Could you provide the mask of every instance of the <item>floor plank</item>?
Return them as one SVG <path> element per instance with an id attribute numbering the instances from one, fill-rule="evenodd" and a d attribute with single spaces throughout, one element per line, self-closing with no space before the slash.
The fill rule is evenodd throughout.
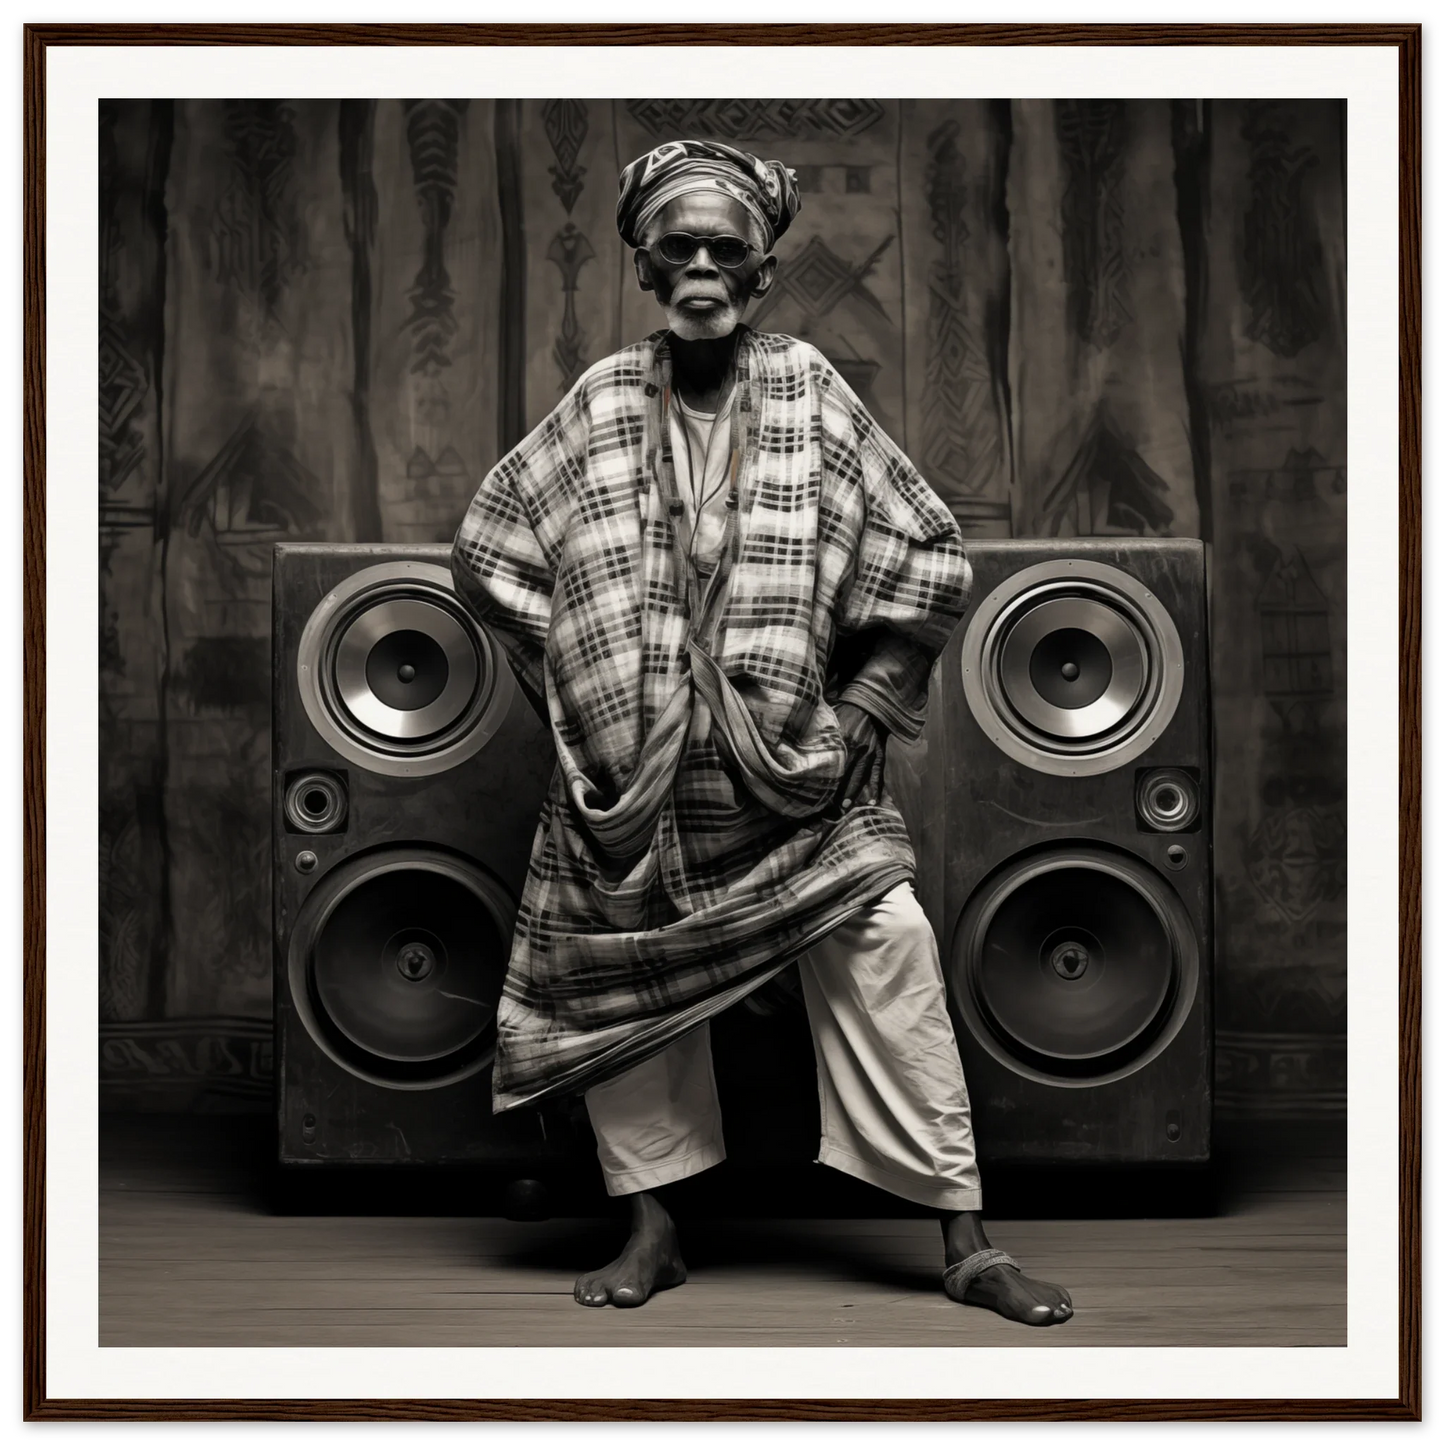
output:
<path id="1" fill-rule="evenodd" d="M 1204 1217 L 991 1219 L 990 1236 L 1037 1275 L 1069 1286 L 1076 1317 L 1062 1329 L 1031 1330 L 949 1302 L 939 1289 L 940 1245 L 937 1224 L 925 1218 L 695 1219 L 683 1231 L 690 1279 L 637 1311 L 583 1310 L 570 1297 L 575 1273 L 608 1259 L 621 1238 L 616 1220 L 560 1219 L 529 1225 L 496 1218 L 284 1215 L 271 1212 L 256 1185 L 254 1130 L 227 1137 L 227 1126 L 132 1120 L 102 1130 L 100 1344 L 109 1346 L 806 1345 L 1128 1346 L 1341 1345 L 1345 1342 L 1345 1202 L 1343 1157 L 1313 1135 L 1292 1151 L 1267 1140 L 1230 1156 L 1220 1211 Z"/>

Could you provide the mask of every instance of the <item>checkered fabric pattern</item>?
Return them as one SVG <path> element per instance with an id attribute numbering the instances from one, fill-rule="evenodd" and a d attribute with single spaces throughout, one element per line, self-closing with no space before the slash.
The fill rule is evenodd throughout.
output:
<path id="1" fill-rule="evenodd" d="M 624 1070 L 754 989 L 862 906 L 913 875 L 913 855 L 901 818 L 884 791 L 845 810 L 836 795 L 849 758 L 832 705 L 847 699 L 868 710 L 889 732 L 914 739 L 922 729 L 931 666 L 966 605 L 971 576 L 954 519 L 822 354 L 794 338 L 744 330 L 737 351 L 735 512 L 721 562 L 702 594 L 672 533 L 676 491 L 665 419 L 672 378 L 666 333 L 658 333 L 588 369 L 556 409 L 486 476 L 456 536 L 452 566 L 460 591 L 505 646 L 518 676 L 548 703 L 559 764 L 538 825 L 499 1016 L 493 1102 L 498 1111 L 588 1087 Z"/>

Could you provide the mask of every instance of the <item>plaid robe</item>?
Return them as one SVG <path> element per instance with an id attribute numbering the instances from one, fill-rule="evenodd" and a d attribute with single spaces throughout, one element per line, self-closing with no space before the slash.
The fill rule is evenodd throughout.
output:
<path id="1" fill-rule="evenodd" d="M 705 579 L 687 561 L 665 415 L 672 374 L 665 332 L 592 366 L 553 412 L 484 479 L 454 541 L 453 572 L 461 593 L 502 642 L 523 685 L 547 705 L 559 762 L 537 829 L 499 1015 L 493 1103 L 498 1111 L 587 1088 L 621 1072 L 759 986 L 858 909 L 914 875 L 905 825 L 880 785 L 848 809 L 836 795 L 849 758 L 832 705 L 846 699 L 868 710 L 888 732 L 913 740 L 922 729 L 931 666 L 965 607 L 971 575 L 953 517 L 818 350 L 793 338 L 743 329 L 736 357 L 733 481 L 722 561 Z"/>

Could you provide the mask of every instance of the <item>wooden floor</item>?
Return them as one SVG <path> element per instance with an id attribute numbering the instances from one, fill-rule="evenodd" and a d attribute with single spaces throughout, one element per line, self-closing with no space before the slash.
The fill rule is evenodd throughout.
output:
<path id="1" fill-rule="evenodd" d="M 1034 1331 L 952 1303 L 939 1291 L 940 1245 L 937 1224 L 925 1218 L 692 1220 L 682 1234 L 690 1281 L 634 1311 L 585 1310 L 571 1300 L 573 1276 L 612 1257 L 620 1240 L 618 1221 L 562 1219 L 528 1225 L 494 1218 L 280 1215 L 269 1208 L 255 1185 L 256 1138 L 264 1120 L 104 1116 L 101 1149 L 100 1344 L 108 1346 L 774 1345 L 1333 1346 L 1345 1344 L 1345 1203 L 1342 1134 L 1303 1126 L 1237 1139 L 1222 1168 L 1217 1210 L 1211 1217 L 989 1219 L 990 1237 L 1039 1277 L 1065 1283 L 1074 1297 L 1076 1317 L 1064 1327 Z"/>

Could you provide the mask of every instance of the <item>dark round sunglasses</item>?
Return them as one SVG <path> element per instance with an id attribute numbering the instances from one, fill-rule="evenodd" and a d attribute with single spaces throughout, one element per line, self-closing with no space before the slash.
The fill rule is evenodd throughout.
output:
<path id="1" fill-rule="evenodd" d="M 700 236 L 675 231 L 659 237 L 654 247 L 660 259 L 668 265 L 677 266 L 688 264 L 704 245 L 717 266 L 727 269 L 735 269 L 743 265 L 753 247 L 745 239 L 730 235 Z"/>

